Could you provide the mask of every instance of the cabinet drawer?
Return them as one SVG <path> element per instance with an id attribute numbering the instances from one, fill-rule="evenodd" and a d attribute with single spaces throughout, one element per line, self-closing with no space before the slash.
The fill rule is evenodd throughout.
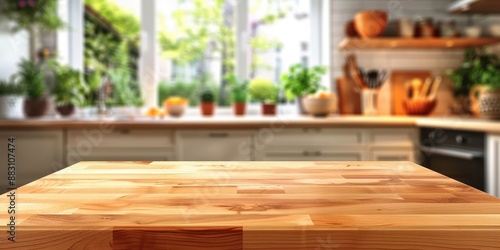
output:
<path id="1" fill-rule="evenodd" d="M 371 129 L 367 137 L 368 143 L 375 144 L 383 144 L 388 145 L 392 144 L 405 145 L 411 146 L 417 137 L 417 131 L 414 129 L 401 129 L 395 128 L 393 129 Z"/>
<path id="2" fill-rule="evenodd" d="M 162 148 L 100 148 L 93 150 L 89 153 L 81 152 L 78 151 L 78 148 L 68 148 L 66 160 L 68 165 L 72 165 L 81 161 L 169 161 L 173 160 L 173 151 Z"/>
<path id="3" fill-rule="evenodd" d="M 308 128 L 302 129 L 287 129 L 280 132 L 274 132 L 268 135 L 256 135 L 256 144 L 277 145 L 312 145 L 310 146 L 319 145 L 355 145 L 363 143 L 363 135 L 362 130 L 340 129 L 309 128 Z"/>
<path id="4" fill-rule="evenodd" d="M 257 160 L 268 161 L 360 161 L 364 160 L 364 149 L 357 147 L 311 147 L 291 146 L 286 147 L 270 147 L 263 151 L 258 153 Z"/>
<path id="5" fill-rule="evenodd" d="M 253 131 L 247 131 L 245 130 L 237 131 L 217 130 L 205 131 L 180 131 L 176 132 L 176 143 L 177 157 L 176 159 L 184 161 L 247 161 L 252 160 L 252 148 L 253 138 L 252 140 Z"/>
<path id="6" fill-rule="evenodd" d="M 83 130 L 68 130 L 68 147 L 90 147 L 89 146 L 100 148 L 120 148 L 141 147 L 146 148 L 171 147 L 173 144 L 173 138 L 171 130 L 130 130 L 116 129 L 112 131 L 104 131 L 97 129 L 87 129 Z"/>

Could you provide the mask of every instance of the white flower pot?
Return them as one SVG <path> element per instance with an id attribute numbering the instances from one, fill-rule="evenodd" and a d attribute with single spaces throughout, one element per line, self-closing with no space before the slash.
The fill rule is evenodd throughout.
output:
<path id="1" fill-rule="evenodd" d="M 0 119 L 23 119 L 24 117 L 23 104 L 24 106 L 24 96 L 14 95 L 3 95 L 5 96 L 0 96 Z"/>

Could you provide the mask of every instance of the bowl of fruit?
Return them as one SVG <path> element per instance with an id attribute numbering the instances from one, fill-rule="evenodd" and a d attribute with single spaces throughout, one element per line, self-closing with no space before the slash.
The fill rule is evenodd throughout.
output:
<path id="1" fill-rule="evenodd" d="M 163 102 L 164 106 L 165 112 L 171 116 L 175 117 L 179 117 L 183 115 L 187 107 L 188 101 L 187 99 L 181 97 L 173 96 L 168 98 Z"/>
<path id="2" fill-rule="evenodd" d="M 304 109 L 307 113 L 317 117 L 325 117 L 332 113 L 336 111 L 337 107 L 336 99 L 334 94 L 330 92 L 322 91 L 313 95 L 309 95 L 302 99 Z"/>

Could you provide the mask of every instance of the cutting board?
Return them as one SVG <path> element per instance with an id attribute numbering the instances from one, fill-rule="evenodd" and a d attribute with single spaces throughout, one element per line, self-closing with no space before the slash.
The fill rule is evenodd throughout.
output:
<path id="1" fill-rule="evenodd" d="M 422 80 L 422 82 L 425 82 L 425 78 L 432 77 L 431 71 L 393 71 L 391 75 L 391 81 L 392 103 L 392 115 L 408 115 L 403 105 L 404 100 L 407 98 L 407 95 L 405 87 L 405 83 L 413 79 L 417 78 Z"/>
<path id="2" fill-rule="evenodd" d="M 339 114 L 361 114 L 361 101 L 360 90 L 356 84 L 349 79 L 344 77 L 340 77 L 336 79 L 337 92 L 338 96 Z"/>

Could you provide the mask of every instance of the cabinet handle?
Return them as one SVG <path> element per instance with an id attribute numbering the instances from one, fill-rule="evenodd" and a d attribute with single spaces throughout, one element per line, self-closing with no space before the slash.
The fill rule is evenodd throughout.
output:
<path id="1" fill-rule="evenodd" d="M 321 133 L 321 128 L 303 128 L 304 133 L 308 133 L 312 132 Z"/>
<path id="2" fill-rule="evenodd" d="M 217 133 L 213 132 L 215 133 L 211 133 L 210 132 L 209 137 L 214 138 L 225 138 L 229 136 L 228 133 Z"/>
<path id="3" fill-rule="evenodd" d="M 310 154 L 310 152 L 308 151 L 303 151 L 303 156 L 309 156 Z"/>

